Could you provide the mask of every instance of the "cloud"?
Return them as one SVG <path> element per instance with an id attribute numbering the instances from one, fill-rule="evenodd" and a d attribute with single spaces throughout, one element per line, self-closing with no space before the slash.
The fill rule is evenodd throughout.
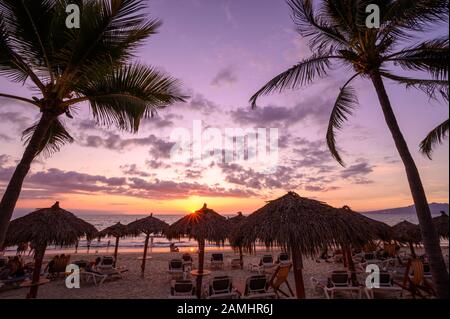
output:
<path id="1" fill-rule="evenodd" d="M 28 116 L 22 115 L 24 114 L 20 112 L 6 111 L 8 112 L 4 112 L 0 113 L 0 117 L 3 122 L 9 122 L 15 126 L 17 127 L 20 132 L 24 130 L 28 127 L 29 127 L 31 122 L 30 118 Z"/>
<path id="2" fill-rule="evenodd" d="M 1 133 L 0 134 L 0 140 L 2 140 L 6 142 L 9 142 L 13 140 L 12 138 L 5 134 Z"/>
<path id="3" fill-rule="evenodd" d="M 243 108 L 229 112 L 232 119 L 235 123 L 245 125 L 251 125 L 255 127 L 288 127 L 305 120 L 312 120 L 320 124 L 327 124 L 332 104 L 331 100 L 325 100 L 321 98 L 316 98 L 314 99 L 309 99 L 293 107 L 270 105 L 263 107 L 258 107 L 255 109 Z"/>
<path id="4" fill-rule="evenodd" d="M 124 165 L 120 166 L 120 170 L 121 169 L 123 174 L 132 176 L 149 177 L 153 175 L 145 171 L 138 169 L 137 165 L 136 164 L 132 164 L 130 165 Z"/>
<path id="5" fill-rule="evenodd" d="M 88 135 L 83 137 L 80 143 L 82 146 L 91 147 L 97 148 L 102 147 L 112 150 L 118 151 L 122 151 L 130 147 L 149 146 L 151 155 L 156 158 L 167 159 L 170 157 L 170 152 L 175 143 L 163 140 L 152 134 L 146 137 L 130 138 L 124 138 L 117 134 L 107 133 L 105 138 L 97 135 Z"/>
<path id="6" fill-rule="evenodd" d="M 227 85 L 231 85 L 237 82 L 238 78 L 233 69 L 228 67 L 220 70 L 211 81 L 211 85 L 219 87 L 222 86 Z"/>
<path id="7" fill-rule="evenodd" d="M 208 115 L 220 109 L 219 105 L 206 98 L 201 94 L 195 94 L 188 103 L 187 108 L 191 110 L 198 111 L 202 112 L 203 114 Z"/>
<path id="8" fill-rule="evenodd" d="M 350 178 L 359 175 L 366 175 L 372 172 L 373 172 L 373 167 L 368 164 L 370 163 L 364 162 L 359 162 L 361 163 L 354 164 L 343 170 L 340 174 L 342 178 Z"/>

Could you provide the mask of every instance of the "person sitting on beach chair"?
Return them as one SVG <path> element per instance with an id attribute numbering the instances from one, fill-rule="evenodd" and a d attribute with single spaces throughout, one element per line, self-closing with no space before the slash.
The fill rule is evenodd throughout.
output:
<path id="1" fill-rule="evenodd" d="M 49 279 L 54 279 L 59 278 L 61 274 L 65 275 L 67 265 L 70 263 L 70 255 L 61 254 L 61 256 L 57 255 L 49 262 L 48 267 L 48 275 Z"/>
<path id="2" fill-rule="evenodd" d="M 223 269 L 224 265 L 224 255 L 221 253 L 213 253 L 211 256 L 211 269 Z"/>
<path id="3" fill-rule="evenodd" d="M 271 270 L 275 268 L 276 266 L 274 262 L 273 257 L 272 255 L 264 255 L 260 260 L 258 264 L 250 263 L 249 265 L 250 271 L 254 271 L 260 273 L 262 273 L 266 271 L 267 270 Z"/>
<path id="4" fill-rule="evenodd" d="M 233 289 L 231 277 L 227 276 L 219 276 L 215 277 L 210 281 L 207 294 L 209 299 L 234 299 L 239 298 L 239 293 L 234 289 Z"/>
<path id="5" fill-rule="evenodd" d="M 196 295 L 195 288 L 193 284 L 190 280 L 173 280 L 171 284 L 171 293 L 169 297 L 169 299 L 197 299 Z"/>
<path id="6" fill-rule="evenodd" d="M 272 299 L 278 296 L 274 293 L 268 291 L 268 283 L 266 275 L 255 275 L 247 278 L 243 298 L 248 299 L 266 299 L 270 298 Z"/>

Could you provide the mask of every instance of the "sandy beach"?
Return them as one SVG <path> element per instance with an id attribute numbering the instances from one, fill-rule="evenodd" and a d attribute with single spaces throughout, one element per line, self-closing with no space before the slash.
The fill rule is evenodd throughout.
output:
<path id="1" fill-rule="evenodd" d="M 38 298 L 43 299 L 163 299 L 168 298 L 170 291 L 170 283 L 171 279 L 167 272 L 169 260 L 181 257 L 181 253 L 155 252 L 150 254 L 151 258 L 147 262 L 145 274 L 145 278 L 141 277 L 140 271 L 141 259 L 142 254 L 133 252 L 121 252 L 119 254 L 117 266 L 128 268 L 128 272 L 124 274 L 124 278 L 107 281 L 103 285 L 96 286 L 91 282 L 87 283 L 82 280 L 80 289 L 70 289 L 66 288 L 64 279 L 57 279 L 39 288 Z M 238 258 L 238 254 L 231 250 L 220 249 L 224 254 L 225 265 L 224 270 L 213 270 L 212 275 L 203 280 L 207 283 L 211 276 L 230 275 L 233 279 L 233 284 L 240 292 L 244 291 L 246 277 L 256 274 L 247 268 L 249 263 L 257 263 L 263 254 L 272 254 L 275 258 L 280 251 L 259 251 L 255 254 L 248 254 L 244 255 L 245 270 L 231 269 L 230 263 L 232 258 Z M 321 299 L 325 298 L 323 291 L 317 290 L 312 286 L 310 278 L 324 279 L 330 271 L 344 269 L 343 265 L 338 263 L 318 262 L 310 258 L 304 258 L 304 268 L 303 272 L 307 299 Z M 21 299 L 26 297 L 28 289 L 21 288 L 0 292 L 0 299 Z M 92 261 L 98 256 L 103 256 L 103 254 L 86 254 L 80 253 L 71 255 L 71 261 L 84 260 Z M 216 250 L 208 250 L 205 256 L 205 268 L 209 270 L 211 253 Z M 295 292 L 294 276 L 292 270 L 289 276 L 289 284 Z M 346 293 L 335 296 L 339 298 L 351 298 L 350 294 Z M 194 261 L 194 267 L 197 263 L 197 254 L 192 254 Z M 49 261 L 53 255 L 46 255 L 45 261 Z M 448 246 L 444 250 L 444 255 L 448 255 Z M 31 257 L 25 257 L 25 261 L 31 261 Z"/>

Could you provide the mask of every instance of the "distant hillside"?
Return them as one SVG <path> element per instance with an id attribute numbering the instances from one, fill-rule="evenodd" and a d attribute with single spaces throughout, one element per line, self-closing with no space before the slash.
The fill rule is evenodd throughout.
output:
<path id="1" fill-rule="evenodd" d="M 415 214 L 415 207 L 416 206 L 412 205 L 411 206 L 395 208 L 372 211 L 366 212 L 368 214 L 372 213 L 393 214 Z M 432 214 L 435 215 L 439 215 L 440 211 L 445 211 L 443 212 L 449 213 L 449 204 L 447 203 L 430 203 L 429 206 Z"/>

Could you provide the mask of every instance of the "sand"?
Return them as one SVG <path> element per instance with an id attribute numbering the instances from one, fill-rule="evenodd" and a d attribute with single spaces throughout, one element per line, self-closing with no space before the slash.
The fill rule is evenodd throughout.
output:
<path id="1" fill-rule="evenodd" d="M 169 298 L 171 277 L 167 274 L 168 262 L 172 259 L 181 257 L 181 253 L 163 253 L 159 252 L 150 254 L 152 258 L 147 263 L 145 277 L 141 277 L 140 270 L 141 260 L 137 260 L 143 254 L 135 253 L 119 253 L 117 266 L 129 268 L 128 272 L 124 274 L 124 278 L 106 282 L 99 286 L 94 286 L 92 282 L 86 283 L 82 281 L 80 289 L 70 289 L 66 288 L 64 279 L 58 279 L 40 287 L 37 298 L 48 299 L 95 299 L 99 298 L 112 299 L 158 299 Z M 305 257 L 304 262 L 304 278 L 307 298 L 324 298 L 323 291 L 317 290 L 312 287 L 310 278 L 313 277 L 322 279 L 327 277 L 328 273 L 333 270 L 344 269 L 342 264 L 322 262 L 318 263 L 314 260 Z M 244 291 L 246 278 L 254 274 L 246 268 L 249 263 L 257 263 L 262 255 L 268 253 L 263 251 L 253 255 L 245 255 L 244 260 L 246 266 L 244 270 L 232 270 L 230 264 L 231 258 L 238 258 L 237 254 L 230 250 L 226 251 L 221 250 L 225 257 L 225 266 L 224 270 L 213 271 L 212 276 L 229 275 L 233 278 L 233 284 L 240 292 Z M 19 288 L 0 293 L 0 299 L 13 298 L 25 298 L 29 289 Z M 97 254 L 71 254 L 71 261 L 80 260 L 94 260 Z M 209 262 L 212 251 L 207 251 L 205 259 L 205 268 L 209 269 Z M 294 276 L 292 270 L 288 278 L 291 286 L 295 292 Z M 341 298 L 350 298 L 350 294 L 343 294 Z M 197 262 L 197 255 L 193 254 L 195 266 Z M 275 258 L 278 252 L 270 252 Z M 52 256 L 46 256 L 45 260 L 49 260 Z M 208 277 L 204 280 L 208 282 Z"/>

